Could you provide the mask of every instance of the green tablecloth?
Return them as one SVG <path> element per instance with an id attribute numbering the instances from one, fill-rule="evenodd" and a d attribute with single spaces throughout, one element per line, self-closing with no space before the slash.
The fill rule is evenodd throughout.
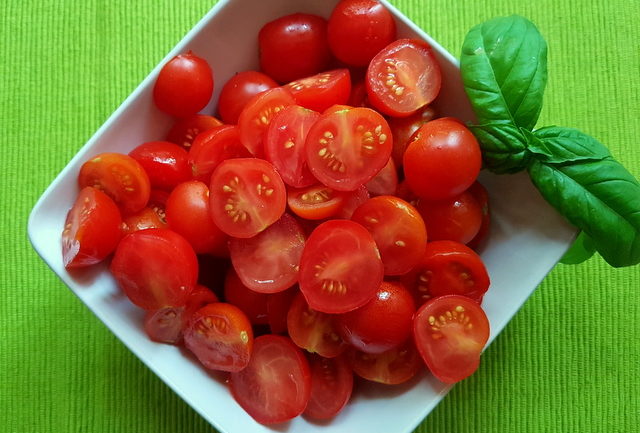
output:
<path id="1" fill-rule="evenodd" d="M 86 0 L 4 0 L 0 6 L 1 53 L 0 72 L 0 126 L 3 155 L 0 159 L 2 202 L 2 252 L 0 275 L 0 432 L 207 432 L 213 430 L 127 350 L 49 270 L 28 245 L 25 229 L 29 210 L 51 180 L 116 107 L 199 18 L 210 8 L 214 0 Z M 577 266 L 557 266 L 485 354 L 479 372 L 457 386 L 419 427 L 418 432 L 632 432 L 640 430 L 640 268 L 613 270 L 597 257 Z M 492 16 L 520 13 L 535 21 L 549 43 L 549 83 L 540 123 L 577 127 L 599 138 L 636 177 L 640 177 L 640 3 L 636 0 L 491 0 L 467 1 L 439 0 L 394 0 L 394 4 L 457 56 L 466 31 L 473 25 Z"/>

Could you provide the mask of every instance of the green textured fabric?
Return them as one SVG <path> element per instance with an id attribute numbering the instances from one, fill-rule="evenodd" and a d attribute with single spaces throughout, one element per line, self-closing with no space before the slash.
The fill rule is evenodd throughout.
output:
<path id="1" fill-rule="evenodd" d="M 132 355 L 49 270 L 30 247 L 25 233 L 29 211 L 46 186 L 97 128 L 212 4 L 213 0 L 84 0 L 5 0 L 0 3 L 1 60 L 0 65 L 0 128 L 4 152 L 0 159 L 2 200 L 0 280 L 0 432 L 209 432 L 213 429 Z M 597 257 L 577 266 L 558 265 L 486 352 L 478 373 L 456 387 L 415 431 L 420 432 L 640 432 L 640 267 L 614 270 Z M 640 178 L 640 23 L 640 3 L 636 0 L 476 0 L 396 0 L 391 2 L 457 56 L 468 28 L 492 16 L 519 13 L 534 21 L 549 43 L 549 84 L 539 125 L 574 126 L 600 139 L 635 176 Z"/>

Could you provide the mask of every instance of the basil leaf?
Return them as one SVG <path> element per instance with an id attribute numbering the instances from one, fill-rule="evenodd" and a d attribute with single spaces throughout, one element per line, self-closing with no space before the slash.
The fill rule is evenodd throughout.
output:
<path id="1" fill-rule="evenodd" d="M 594 138 L 576 129 L 571 128 L 557 127 L 544 127 L 531 133 L 524 131 L 528 138 L 528 149 L 535 154 L 536 158 L 547 163 L 563 163 L 572 161 L 587 160 L 592 160 L 597 161 L 611 156 L 608 148 Z"/>
<path id="2" fill-rule="evenodd" d="M 547 80 L 547 44 L 532 22 L 521 16 L 514 15 L 507 17 L 499 17 L 485 22 L 471 29 L 464 40 L 460 62 L 464 86 L 479 123 L 506 122 L 527 129 L 532 130 L 536 123 L 542 106 L 543 95 Z"/>
<path id="3" fill-rule="evenodd" d="M 585 261 L 594 255 L 596 251 L 592 239 L 582 231 L 578 235 L 568 251 L 564 254 L 560 260 L 561 263 L 569 265 L 573 265 L 581 263 Z"/>
<path id="4" fill-rule="evenodd" d="M 529 168 L 530 177 L 545 199 L 571 223 L 584 231 L 592 240 L 595 248 L 610 265 L 615 267 L 630 266 L 640 263 L 640 184 L 621 164 L 610 157 L 600 160 L 579 160 L 561 164 L 554 164 L 533 160 Z"/>
<path id="5" fill-rule="evenodd" d="M 478 140 L 481 146 L 483 159 L 486 168 L 493 172 L 500 174 L 505 173 L 514 173 L 523 170 L 528 166 L 530 153 L 527 150 L 527 141 L 521 129 L 509 123 L 492 123 L 481 125 L 469 125 L 469 128 Z"/>

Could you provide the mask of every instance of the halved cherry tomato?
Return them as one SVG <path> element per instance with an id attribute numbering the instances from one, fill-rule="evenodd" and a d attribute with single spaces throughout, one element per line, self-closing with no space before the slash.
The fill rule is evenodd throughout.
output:
<path id="1" fill-rule="evenodd" d="M 368 67 L 366 80 L 368 99 L 373 106 L 385 114 L 392 116 L 404 117 L 413 113 L 432 102 L 437 96 L 440 90 L 442 80 L 440 67 L 433 53 L 431 46 L 422 40 L 400 39 L 388 45 L 374 57 Z"/>
<path id="2" fill-rule="evenodd" d="M 237 307 L 228 303 L 219 302 L 209 304 L 196 311 L 190 319 L 184 331 L 184 342 L 186 347 L 195 354 L 199 361 L 208 369 L 232 372 L 237 372 L 248 366 L 252 352 L 254 340 L 251 325 L 245 314 Z"/>
<path id="3" fill-rule="evenodd" d="M 266 161 L 254 158 L 239 158 L 224 161 L 218 166 L 212 175 L 210 189 L 210 212 L 214 222 L 221 230 L 231 236 L 242 238 L 248 238 L 254 236 L 279 219 L 284 213 L 286 206 L 286 191 L 283 181 L 270 163 Z"/>
<path id="4" fill-rule="evenodd" d="M 255 325 L 259 325 L 268 324 L 267 306 L 268 296 L 267 294 L 255 291 L 244 285 L 234 269 L 230 267 L 227 272 L 224 284 L 224 297 L 225 301 L 234 305 L 241 309 L 246 315 L 250 322 Z"/>
<path id="5" fill-rule="evenodd" d="M 195 115 L 182 119 L 177 120 L 167 134 L 166 140 L 181 146 L 188 150 L 190 149 L 195 138 L 201 133 L 218 127 L 224 125 L 221 121 L 212 116 L 199 114 L 195 114 Z"/>
<path id="6" fill-rule="evenodd" d="M 238 128 L 232 125 L 226 125 L 203 132 L 196 137 L 188 154 L 188 160 L 193 178 L 208 183 L 215 168 L 223 161 L 227 159 L 240 158 L 247 158 L 252 156 L 246 147 L 241 143 Z"/>
<path id="7" fill-rule="evenodd" d="M 424 363 L 415 347 L 413 340 L 410 338 L 401 346 L 379 354 L 369 354 L 353 349 L 347 351 L 347 356 L 355 374 L 369 381 L 390 385 L 397 385 L 408 381 L 424 368 Z"/>
<path id="8" fill-rule="evenodd" d="M 95 264 L 103 260 L 115 250 L 121 237 L 121 217 L 119 209 L 111 198 L 96 188 L 85 187 L 80 192 L 66 218 L 62 236 L 62 249 L 63 263 L 66 269 L 89 266 Z"/>
<path id="9" fill-rule="evenodd" d="M 352 215 L 352 220 L 359 223 L 367 229 L 372 235 L 380 252 L 386 275 L 401 275 L 410 271 L 423 257 L 427 241 L 427 230 L 424 222 L 418 211 L 408 203 L 403 200 L 393 196 L 379 196 L 370 199 L 359 206 Z"/>
<path id="10" fill-rule="evenodd" d="M 391 195 L 395 194 L 398 184 L 398 177 L 396 168 L 392 157 L 390 158 L 387 164 L 369 181 L 365 185 L 370 194 L 375 196 L 386 195 Z"/>
<path id="11" fill-rule="evenodd" d="M 489 276 L 480 256 L 471 249 L 463 244 L 452 241 L 434 241 L 428 243 L 423 257 L 420 261 L 411 271 L 402 277 L 403 284 L 413 292 L 418 306 L 422 304 L 433 297 L 453 294 L 466 296 L 478 302 L 489 288 L 490 282 Z"/>
<path id="12" fill-rule="evenodd" d="M 321 112 L 336 104 L 344 104 L 348 101 L 351 90 L 351 84 L 350 73 L 348 69 L 335 69 L 290 82 L 285 87 L 289 90 L 296 100 L 297 104 L 314 111 Z"/>
<path id="13" fill-rule="evenodd" d="M 146 310 L 156 310 L 163 307 L 175 307 L 184 306 L 197 281 L 198 273 L 198 263 L 196 255 L 188 241 L 178 234 L 168 229 L 147 229 L 132 233 L 124 237 L 119 243 L 110 266 L 110 270 L 119 286 L 134 304 Z"/>
<path id="14" fill-rule="evenodd" d="M 383 273 L 383 265 L 374 240 L 369 232 L 359 224 L 345 220 L 330 220 L 318 226 L 309 237 L 304 249 L 300 266 L 300 288 L 311 308 L 326 313 L 344 313 L 360 307 L 373 298 L 382 281 Z"/>
<path id="15" fill-rule="evenodd" d="M 264 136 L 268 126 L 274 116 L 285 107 L 291 105 L 295 105 L 295 100 L 289 91 L 281 87 L 270 89 L 255 96 L 248 101 L 239 116 L 238 121 L 238 125 L 241 143 L 255 156 L 261 159 L 264 155 Z"/>
<path id="16" fill-rule="evenodd" d="M 322 115 L 309 131 L 306 142 L 307 163 L 314 176 L 325 185 L 337 190 L 346 191 L 353 191 L 373 178 L 387 163 L 390 157 L 393 140 L 386 120 L 379 114 L 373 110 L 366 108 L 355 108 L 348 110 Z"/>
<path id="17" fill-rule="evenodd" d="M 233 397 L 245 411 L 257 421 L 263 424 L 270 424 L 284 422 L 301 414 L 307 406 L 311 391 L 311 374 L 309 364 L 301 350 L 288 337 L 273 335 L 262 335 L 255 339 L 251 358 L 246 368 L 230 375 L 229 386 Z"/>
<path id="18" fill-rule="evenodd" d="M 350 399 L 353 388 L 353 372 L 346 358 L 342 356 L 330 359 L 315 355 L 310 355 L 311 383 L 311 393 L 309 402 L 304 412 L 305 417 L 322 420 L 333 418 L 343 409 Z"/>
<path id="19" fill-rule="evenodd" d="M 482 248 L 489 235 L 491 218 L 489 198 L 488 192 L 484 186 L 476 180 L 467 191 L 469 191 L 477 201 L 481 208 L 482 216 L 481 224 L 477 234 L 471 241 L 467 242 L 467 246 L 477 251 Z"/>
<path id="20" fill-rule="evenodd" d="M 312 220 L 321 220 L 333 216 L 340 210 L 347 195 L 343 192 L 335 191 L 330 188 L 323 185 L 316 185 L 301 189 L 288 188 L 287 203 L 292 212 L 302 218 Z"/>
<path id="21" fill-rule="evenodd" d="M 409 144 L 414 133 L 424 124 L 436 118 L 437 114 L 432 105 L 428 105 L 409 116 L 405 117 L 393 117 L 388 120 L 389 126 L 392 132 L 394 139 L 393 143 L 392 158 L 397 168 L 402 167 L 403 163 L 403 156 L 406 149 Z"/>
<path id="22" fill-rule="evenodd" d="M 168 228 L 164 207 L 160 207 L 159 205 L 150 205 L 135 213 L 124 217 L 122 223 L 122 231 L 124 235 L 140 230 L 151 228 Z"/>
<path id="23" fill-rule="evenodd" d="M 306 138 L 310 128 L 316 122 L 320 114 L 297 105 L 291 105 L 284 108 L 274 116 L 265 133 L 264 140 L 266 159 L 270 161 L 279 172 L 284 182 L 288 185 L 298 188 L 309 186 L 317 182 L 307 166 L 304 147 Z"/>
<path id="24" fill-rule="evenodd" d="M 293 217 L 285 213 L 282 217 L 263 231 L 248 239 L 234 238 L 229 239 L 229 247 L 232 264 L 243 284 L 253 290 L 263 293 L 273 293 L 287 289 L 297 282 L 300 261 L 305 242 L 304 231 Z"/>
<path id="25" fill-rule="evenodd" d="M 143 167 L 149 178 L 150 184 L 152 188 L 170 190 L 180 183 L 191 179 L 191 171 L 187 161 L 187 152 L 181 147 L 173 143 L 164 141 L 145 142 L 133 149 L 129 154 L 134 159 Z"/>
<path id="26" fill-rule="evenodd" d="M 437 200 L 433 201 L 429 200 L 420 199 L 416 206 L 423 218 L 430 240 L 451 240 L 465 244 L 470 241 L 477 235 L 482 223 L 482 209 L 479 203 L 470 192 L 466 191 L 449 199 Z"/>
<path id="27" fill-rule="evenodd" d="M 478 303 L 464 296 L 451 295 L 437 297 L 424 304 L 417 312 L 414 322 L 414 337 L 416 346 L 424 361 L 436 378 L 446 383 L 455 383 L 471 375 L 479 367 L 480 355 L 489 337 L 490 331 L 490 326 L 486 315 Z"/>
<path id="28" fill-rule="evenodd" d="M 341 111 L 345 111 L 354 108 L 353 106 L 341 104 L 336 104 L 329 107 L 322 112 L 322 114 L 329 114 Z"/>
<path id="29" fill-rule="evenodd" d="M 338 356 L 346 350 L 347 346 L 338 333 L 336 320 L 337 316 L 320 312 L 310 308 L 302 293 L 298 293 L 294 299 L 287 314 L 287 327 L 289 335 L 293 342 L 300 347 L 311 353 L 316 353 L 321 356 L 328 358 L 332 358 Z"/>
<path id="30" fill-rule="evenodd" d="M 260 72 L 250 70 L 237 73 L 226 82 L 221 90 L 218 103 L 218 111 L 221 118 L 225 123 L 232 125 L 238 123 L 238 117 L 248 101 L 256 95 L 279 86 L 270 76 Z"/>
<path id="31" fill-rule="evenodd" d="M 85 162 L 81 167 L 78 178 L 79 188 L 90 186 L 101 190 L 113 199 L 124 215 L 134 213 L 145 207 L 149 199 L 151 187 L 148 175 L 140 164 L 130 156 L 118 153 L 102 153 Z"/>

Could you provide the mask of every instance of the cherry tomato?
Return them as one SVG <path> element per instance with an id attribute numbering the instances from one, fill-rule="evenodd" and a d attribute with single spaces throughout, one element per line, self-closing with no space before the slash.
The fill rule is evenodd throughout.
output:
<path id="1" fill-rule="evenodd" d="M 91 186 L 101 190 L 111 197 L 125 215 L 137 212 L 146 206 L 149 199 L 151 190 L 149 178 L 142 166 L 130 156 L 118 153 L 102 153 L 85 162 L 81 167 L 78 178 L 79 188 Z"/>
<path id="2" fill-rule="evenodd" d="M 209 189 L 205 183 L 195 180 L 184 182 L 174 188 L 167 201 L 166 208 L 166 216 L 169 227 L 184 237 L 192 246 L 196 253 L 209 253 L 220 250 L 227 241 L 227 236 L 215 225 L 210 216 Z"/>
<path id="3" fill-rule="evenodd" d="M 111 198 L 96 188 L 86 187 L 81 190 L 72 207 L 67 214 L 62 235 L 62 253 L 64 266 L 68 269 L 93 265 L 103 260 L 115 250 L 121 236 L 121 216 L 118 208 Z"/>
<path id="4" fill-rule="evenodd" d="M 333 54 L 341 61 L 352 66 L 366 66 L 377 53 L 395 39 L 396 29 L 394 18 L 386 8 L 376 0 L 342 0 L 336 5 L 329 19 L 327 29 L 329 45 Z"/>
<path id="5" fill-rule="evenodd" d="M 255 339 L 251 358 L 247 367 L 241 371 L 230 374 L 229 387 L 234 398 L 244 410 L 258 422 L 265 424 L 271 424 L 283 422 L 293 418 L 301 414 L 307 406 L 311 391 L 311 374 L 309 364 L 301 350 L 286 337 L 274 335 L 262 335 Z"/>
<path id="6" fill-rule="evenodd" d="M 222 126 L 222 122 L 216 118 L 208 115 L 196 114 L 195 115 L 182 119 L 177 120 L 169 131 L 166 137 L 166 141 L 174 143 L 183 147 L 187 150 L 190 149 L 194 140 L 200 133 Z"/>
<path id="7" fill-rule="evenodd" d="M 305 141 L 310 128 L 316 122 L 320 114 L 297 105 L 292 105 L 284 108 L 274 116 L 265 133 L 264 140 L 266 159 L 270 161 L 278 171 L 286 184 L 298 188 L 307 187 L 317 182 L 306 164 Z"/>
<path id="8" fill-rule="evenodd" d="M 234 305 L 241 309 L 246 315 L 250 322 L 255 325 L 261 325 L 268 324 L 267 308 L 268 294 L 257 292 L 244 285 L 233 268 L 234 267 L 230 267 L 227 272 L 224 284 L 224 297 L 225 301 Z"/>
<path id="9" fill-rule="evenodd" d="M 477 251 L 483 247 L 489 235 L 491 222 L 491 217 L 488 190 L 479 182 L 475 181 L 468 190 L 473 196 L 481 207 L 482 218 L 480 227 L 476 236 L 470 241 L 465 244 L 471 248 Z"/>
<path id="10" fill-rule="evenodd" d="M 332 358 L 338 356 L 346 350 L 347 346 L 338 333 L 336 321 L 337 316 L 316 311 L 309 307 L 302 293 L 298 293 L 296 297 L 294 298 L 287 315 L 287 327 L 289 335 L 293 342 L 301 348 L 311 353 L 316 353 L 321 356 L 328 358 Z"/>
<path id="11" fill-rule="evenodd" d="M 328 313 L 344 313 L 362 306 L 372 299 L 379 287 L 383 276 L 383 265 L 374 240 L 369 232 L 359 224 L 345 220 L 332 220 L 323 223 L 314 230 L 308 239 L 303 252 L 300 267 L 300 288 L 311 308 L 318 311 Z"/>
<path id="12" fill-rule="evenodd" d="M 322 114 L 329 114 L 341 111 L 346 111 L 351 109 L 354 108 L 353 106 L 341 104 L 334 104 L 323 111 Z"/>
<path id="13" fill-rule="evenodd" d="M 325 19 L 319 16 L 301 13 L 296 13 L 281 17 L 266 24 L 259 32 L 258 39 L 260 54 L 260 66 L 263 71 L 278 82 L 284 83 L 315 74 L 327 69 L 331 58 L 327 40 L 327 23 Z"/>
<path id="14" fill-rule="evenodd" d="M 366 83 L 363 78 L 352 83 L 351 92 L 348 100 L 347 101 L 347 105 L 354 107 L 371 107 L 368 99 Z"/>
<path id="15" fill-rule="evenodd" d="M 347 354 L 349 361 L 354 373 L 367 380 L 388 385 L 397 385 L 408 381 L 424 368 L 424 363 L 416 349 L 413 341 L 410 337 L 402 346 L 387 351 L 379 354 L 369 354 L 353 349 L 349 350 Z"/>
<path id="16" fill-rule="evenodd" d="M 447 199 L 432 201 L 422 199 L 418 201 L 417 208 L 424 220 L 430 240 L 451 240 L 465 244 L 473 239 L 477 234 L 482 222 L 482 209 L 479 203 L 470 192 L 466 191 L 456 196 Z"/>
<path id="17" fill-rule="evenodd" d="M 423 257 L 426 245 L 428 229 L 425 228 L 425 223 L 417 210 L 407 202 L 394 196 L 379 196 L 370 199 L 363 203 L 354 212 L 351 219 L 366 228 L 372 235 L 380 252 L 386 275 L 401 275 L 410 271 Z"/>
<path id="18" fill-rule="evenodd" d="M 422 109 L 411 115 L 406 117 L 392 117 L 387 121 L 394 137 L 393 143 L 392 158 L 397 168 L 402 167 L 403 163 L 403 155 L 414 133 L 424 124 L 436 118 L 437 114 L 434 108 L 430 104 Z"/>
<path id="19" fill-rule="evenodd" d="M 311 220 L 319 220 L 331 217 L 337 213 L 341 208 L 345 198 L 348 194 L 333 190 L 323 185 L 315 185 L 301 189 L 288 188 L 287 202 L 291 211 L 300 217 Z"/>
<path id="20" fill-rule="evenodd" d="M 193 178 L 209 183 L 211 175 L 217 166 L 223 161 L 227 159 L 251 157 L 251 154 L 245 146 L 241 143 L 238 128 L 232 125 L 226 125 L 203 132 L 196 137 L 188 154 L 188 160 Z"/>
<path id="21" fill-rule="evenodd" d="M 376 108 L 387 115 L 401 117 L 410 115 L 433 101 L 439 93 L 442 79 L 440 67 L 429 44 L 420 40 L 400 39 L 387 46 L 374 57 L 369 65 L 366 78 L 367 91 L 369 102 Z"/>
<path id="22" fill-rule="evenodd" d="M 341 207 L 337 213 L 335 214 L 335 218 L 347 219 L 351 219 L 354 212 L 361 204 L 367 201 L 371 197 L 365 185 L 363 185 L 352 192 L 347 193 Z"/>
<path id="23" fill-rule="evenodd" d="M 173 143 L 164 141 L 154 141 L 141 144 L 131 151 L 129 155 L 137 161 L 143 167 L 149 178 L 150 184 L 152 188 L 170 190 L 180 183 L 191 179 L 191 171 L 187 161 L 187 152 L 181 147 Z"/>
<path id="24" fill-rule="evenodd" d="M 243 284 L 253 290 L 263 293 L 273 293 L 287 289 L 297 282 L 300 261 L 305 242 L 304 231 L 293 217 L 285 213 L 282 217 L 263 231 L 248 239 L 234 238 L 229 239 L 229 247 L 232 264 Z"/>
<path id="25" fill-rule="evenodd" d="M 226 123 L 232 125 L 238 123 L 238 117 L 248 101 L 253 97 L 267 90 L 278 87 L 278 84 L 269 76 L 261 72 L 249 70 L 237 73 L 227 81 L 221 90 L 218 103 L 218 112 L 221 118 Z"/>
<path id="26" fill-rule="evenodd" d="M 465 191 L 477 178 L 482 165 L 480 148 L 476 139 L 470 131 L 458 121 L 450 118 L 441 118 L 429 122 L 420 127 L 413 137 L 404 154 L 403 161 L 405 177 L 411 190 L 420 197 L 429 200 L 438 200 L 450 198 Z"/>
<path id="27" fill-rule="evenodd" d="M 295 100 L 288 90 L 278 87 L 261 93 L 255 96 L 248 101 L 239 116 L 238 121 L 240 140 L 249 151 L 256 157 L 261 158 L 264 156 L 264 136 L 271 121 L 277 113 L 287 106 L 295 104 Z"/>
<path id="28" fill-rule="evenodd" d="M 337 69 L 320 73 L 309 77 L 303 78 L 290 82 L 285 86 L 291 93 L 298 104 L 304 107 L 318 112 L 322 112 L 335 104 L 344 104 L 348 101 L 351 90 L 351 83 L 350 74 L 348 69 Z"/>
<path id="29" fill-rule="evenodd" d="M 355 108 L 348 110 L 322 115 L 309 131 L 306 142 L 306 153 L 308 166 L 313 174 L 319 181 L 333 189 L 343 191 L 353 191 L 373 178 L 387 163 L 390 157 L 393 140 L 386 120 L 379 113 L 367 108 Z"/>
<path id="30" fill-rule="evenodd" d="M 197 281 L 198 273 L 198 261 L 192 247 L 182 236 L 168 229 L 147 229 L 132 233 L 124 237 L 119 243 L 110 266 L 110 270 L 119 286 L 134 304 L 146 310 L 155 310 L 165 307 L 176 307 L 183 306 L 186 302 Z"/>
<path id="31" fill-rule="evenodd" d="M 307 417 L 320 420 L 330 419 L 334 417 L 343 409 L 350 399 L 353 388 L 353 372 L 346 358 L 342 356 L 330 359 L 315 355 L 310 356 L 311 382 L 311 395 L 307 406 L 303 414 Z"/>
<path id="32" fill-rule="evenodd" d="M 219 302 L 209 304 L 196 311 L 191 317 L 184 331 L 184 344 L 198 359 L 207 369 L 231 372 L 241 371 L 249 364 L 254 341 L 251 325 L 245 314 L 237 307 L 228 303 Z"/>
<path id="33" fill-rule="evenodd" d="M 299 290 L 297 286 L 294 286 L 286 290 L 268 295 L 267 302 L 267 311 L 269 327 L 273 334 L 283 334 L 287 332 L 287 316 L 290 306 Z"/>
<path id="34" fill-rule="evenodd" d="M 370 194 L 375 196 L 386 195 L 392 195 L 396 192 L 398 184 L 398 177 L 396 168 L 393 160 L 391 157 L 387 164 L 369 181 L 365 185 Z"/>
<path id="35" fill-rule="evenodd" d="M 185 118 L 195 114 L 207 105 L 212 96 L 214 84 L 213 73 L 207 61 L 190 52 L 176 56 L 163 66 L 154 85 L 153 96 L 156 106 L 162 111 L 176 117 Z"/>
<path id="36" fill-rule="evenodd" d="M 480 355 L 489 337 L 490 331 L 489 321 L 479 304 L 464 296 L 452 295 L 437 297 L 424 304 L 417 312 L 414 322 L 414 337 L 416 346 L 425 363 L 436 378 L 446 383 L 455 383 L 471 375 L 479 367 Z"/>
<path id="37" fill-rule="evenodd" d="M 286 190 L 281 178 L 269 162 L 253 158 L 240 158 L 223 161 L 212 174 L 210 189 L 210 212 L 214 222 L 221 230 L 231 236 L 239 238 L 248 238 L 254 236 L 279 219 L 283 214 L 286 207 Z"/>
<path id="38" fill-rule="evenodd" d="M 418 306 L 433 297 L 453 294 L 466 296 L 478 302 L 489 288 L 490 282 L 489 276 L 480 256 L 471 249 L 463 244 L 452 241 L 434 241 L 428 243 L 423 258 L 409 273 L 402 277 L 403 284 L 413 292 Z"/>
<path id="39" fill-rule="evenodd" d="M 121 228 L 124 235 L 140 230 L 151 228 L 168 228 L 164 206 L 160 207 L 159 205 L 150 205 L 135 213 L 127 216 L 123 219 Z"/>

